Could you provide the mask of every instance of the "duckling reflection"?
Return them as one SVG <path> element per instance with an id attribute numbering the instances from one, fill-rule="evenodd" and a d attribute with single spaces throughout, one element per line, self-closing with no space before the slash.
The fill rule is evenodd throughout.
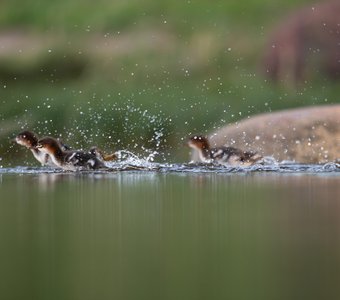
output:
<path id="1" fill-rule="evenodd" d="M 65 178 L 65 173 L 43 173 L 38 175 L 38 179 L 39 187 L 40 190 L 46 192 L 51 192 L 55 187 L 56 183 L 61 181 L 64 180 L 69 180 L 69 178 Z"/>

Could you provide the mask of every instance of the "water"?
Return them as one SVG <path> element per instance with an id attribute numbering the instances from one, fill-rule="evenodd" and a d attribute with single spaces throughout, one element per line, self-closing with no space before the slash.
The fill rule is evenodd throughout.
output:
<path id="1" fill-rule="evenodd" d="M 336 164 L 321 166 L 284 164 L 241 169 L 194 165 L 171 165 L 149 164 L 154 170 L 129 171 L 66 173 L 40 168 L 24 168 L 0 169 L 0 299 L 180 299 L 338 299 L 340 291 L 340 167 Z"/>
<path id="2" fill-rule="evenodd" d="M 332 173 L 335 175 L 340 175 L 340 163 L 332 162 L 324 164 L 298 164 L 287 161 L 288 162 L 263 163 L 245 167 L 241 166 L 229 166 L 211 163 L 212 164 L 202 163 L 178 163 L 180 164 L 155 163 L 145 159 L 133 158 L 111 163 L 106 162 L 106 166 L 110 169 L 106 170 L 84 171 L 77 173 L 63 171 L 59 169 L 53 169 L 49 167 L 22 167 L 6 168 L 0 167 L 0 174 L 71 174 L 75 175 L 84 174 L 111 174 L 116 172 L 127 171 L 170 173 L 187 173 L 191 174 L 200 173 L 224 173 L 222 174 L 234 173 L 241 174 L 270 172 L 284 174 L 282 173 L 299 174 L 317 174 Z"/>

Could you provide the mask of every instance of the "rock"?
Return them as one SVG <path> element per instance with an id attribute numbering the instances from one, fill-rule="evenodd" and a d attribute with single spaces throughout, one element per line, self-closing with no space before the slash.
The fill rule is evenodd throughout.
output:
<path id="1" fill-rule="evenodd" d="M 323 106 L 317 106 L 286 110 L 270 113 L 259 114 L 221 128 L 209 136 L 209 140 L 212 146 L 220 146 L 224 145 L 237 147 L 243 150 L 250 150 L 255 151 L 264 156 L 271 156 L 280 161 L 285 160 L 291 160 L 302 163 L 324 163 L 336 160 L 340 158 L 340 105 L 325 105 Z"/>

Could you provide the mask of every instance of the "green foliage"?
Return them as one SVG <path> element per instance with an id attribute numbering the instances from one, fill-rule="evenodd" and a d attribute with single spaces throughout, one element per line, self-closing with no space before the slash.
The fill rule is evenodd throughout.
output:
<path id="1" fill-rule="evenodd" d="M 30 0 L 26 1 L 14 0 L 3 0 L 1 4 L 0 17 L 0 25 L 9 28 L 18 27 L 33 28 L 37 30 L 55 29 L 68 30 L 74 30 L 88 28 L 92 30 L 119 30 L 142 23 L 150 22 L 155 25 L 165 20 L 174 28 L 178 28 L 180 32 L 184 30 L 220 26 L 236 22 L 233 27 L 255 25 L 262 25 L 271 24 L 279 16 L 303 3 L 313 3 L 314 1 L 308 0 L 300 1 L 299 5 L 294 0 L 289 0 L 279 3 L 268 0 L 254 0 L 242 1 L 232 0 L 228 1 L 218 0 L 213 2 L 205 0 L 166 0 L 162 1 L 146 0 L 142 1 L 132 0 L 117 0 L 113 1 L 107 0 L 99 0 L 95 1 L 87 0 L 61 0 L 57 1 L 47 0 Z"/>

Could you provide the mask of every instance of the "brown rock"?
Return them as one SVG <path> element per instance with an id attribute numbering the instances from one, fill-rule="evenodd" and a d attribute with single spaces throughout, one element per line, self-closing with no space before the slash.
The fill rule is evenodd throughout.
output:
<path id="1" fill-rule="evenodd" d="M 285 110 L 257 115 L 223 127 L 216 132 L 210 135 L 209 139 L 212 146 L 231 145 L 240 149 L 256 151 L 263 156 L 272 156 L 279 161 L 286 160 L 292 160 L 302 163 L 322 163 L 334 161 L 340 158 L 340 105 L 326 105 Z"/>

